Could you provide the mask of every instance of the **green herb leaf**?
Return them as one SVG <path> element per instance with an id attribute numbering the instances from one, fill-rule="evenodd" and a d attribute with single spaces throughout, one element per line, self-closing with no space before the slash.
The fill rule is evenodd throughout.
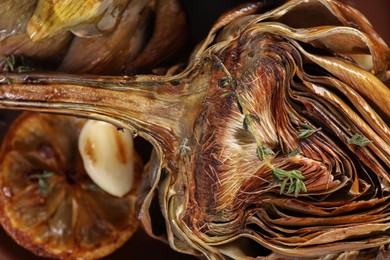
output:
<path id="1" fill-rule="evenodd" d="M 285 187 L 287 183 L 288 179 L 286 177 L 282 182 L 280 189 L 280 196 L 282 194 L 285 189 Z"/>
<path id="2" fill-rule="evenodd" d="M 41 196 L 44 196 L 53 189 L 52 188 L 49 184 L 48 181 L 48 179 L 54 176 L 55 174 L 52 172 L 48 172 L 44 171 L 43 173 L 33 174 L 28 177 L 30 179 L 36 179 L 38 180 L 38 184 L 39 190 Z"/>
<path id="3" fill-rule="evenodd" d="M 301 190 L 301 182 L 297 181 L 296 183 L 295 181 L 295 189 L 294 194 L 296 198 L 299 194 Z"/>
<path id="4" fill-rule="evenodd" d="M 254 114 L 249 114 L 249 117 L 254 120 L 258 122 L 259 123 L 261 123 L 261 121 L 260 117 Z"/>
<path id="5" fill-rule="evenodd" d="M 38 183 L 40 194 L 41 196 L 45 196 L 48 192 L 50 192 L 52 188 L 48 183 L 46 179 L 40 178 L 39 180 L 38 178 Z"/>
<path id="6" fill-rule="evenodd" d="M 5 72 L 12 72 L 23 73 L 30 72 L 34 69 L 28 65 L 24 56 L 21 56 L 17 57 L 13 55 L 9 55 L 11 56 L 6 56 L 1 63 L 4 65 L 3 70 Z M 18 66 L 16 65 L 19 64 Z"/>
<path id="7" fill-rule="evenodd" d="M 271 156 L 275 155 L 275 154 L 272 149 L 269 148 L 265 146 L 262 147 L 262 148 L 265 155 Z"/>
<path id="8" fill-rule="evenodd" d="M 256 152 L 258 157 L 260 161 L 263 161 L 264 159 L 265 154 L 267 156 L 271 156 L 276 154 L 269 148 L 265 146 L 258 146 Z"/>
<path id="9" fill-rule="evenodd" d="M 242 105 L 243 103 L 243 101 L 240 97 L 236 96 L 237 100 L 237 106 L 241 114 L 244 114 Z"/>
<path id="10" fill-rule="evenodd" d="M 314 130 L 299 130 L 299 134 L 298 134 L 297 138 L 301 139 L 302 138 L 307 138 L 309 137 L 317 131 L 313 129 Z"/>
<path id="11" fill-rule="evenodd" d="M 251 123 L 250 118 L 248 115 L 245 115 L 243 122 L 243 127 L 245 131 L 248 131 L 248 127 Z"/>
<path id="12" fill-rule="evenodd" d="M 297 170 L 293 170 L 289 172 L 294 178 L 302 180 L 300 179 L 304 179 L 304 177 L 301 171 Z"/>
<path id="13" fill-rule="evenodd" d="M 288 156 L 289 157 L 293 157 L 299 154 L 301 151 L 300 147 L 298 147 L 296 148 L 289 153 Z"/>
<path id="14" fill-rule="evenodd" d="M 301 139 L 302 138 L 307 138 L 316 132 L 321 130 L 321 128 L 314 128 L 311 126 L 305 123 L 300 122 L 299 125 L 303 128 L 299 129 L 299 133 L 297 137 L 297 138 Z"/>
<path id="15" fill-rule="evenodd" d="M 304 177 L 301 171 L 297 170 L 286 171 L 286 170 L 279 168 L 275 167 L 273 168 L 272 169 L 272 175 L 274 179 L 275 183 L 276 182 L 282 181 L 280 188 L 280 192 L 278 193 L 282 194 L 285 191 L 287 183 L 289 183 L 289 186 L 286 193 L 289 194 L 294 193 L 295 197 L 297 197 L 301 191 L 307 192 L 306 186 L 305 185 L 303 181 Z"/>
<path id="16" fill-rule="evenodd" d="M 234 93 L 232 92 L 226 92 L 221 95 L 222 98 L 234 96 Z"/>
<path id="17" fill-rule="evenodd" d="M 307 190 L 307 189 L 303 181 L 302 180 L 299 181 L 301 184 L 302 189 L 306 194 Z"/>
<path id="18" fill-rule="evenodd" d="M 290 180 L 290 184 L 289 187 L 287 191 L 287 194 L 289 194 L 293 193 L 296 187 L 295 182 L 291 182 Z"/>
<path id="19" fill-rule="evenodd" d="M 228 77 L 224 77 L 222 78 L 218 81 L 218 85 L 220 88 L 224 88 L 230 84 L 230 78 Z"/>
<path id="20" fill-rule="evenodd" d="M 244 118 L 243 126 L 246 131 L 248 131 L 248 126 L 252 124 L 253 121 L 251 120 L 255 120 L 259 122 L 260 122 L 260 118 L 256 115 L 252 114 L 246 114 Z"/>
<path id="21" fill-rule="evenodd" d="M 19 66 L 16 68 L 16 72 L 19 73 L 25 73 L 33 71 L 33 69 L 31 67 L 27 66 Z"/>
<path id="22" fill-rule="evenodd" d="M 367 138 L 363 136 L 358 134 L 354 134 L 349 140 L 348 138 L 348 143 L 360 146 L 366 146 L 373 142 Z"/>
<path id="23" fill-rule="evenodd" d="M 13 72 L 14 70 L 15 65 L 16 61 L 16 60 L 14 55 L 10 55 L 10 56 L 5 57 L 4 61 L 3 59 L 4 65 L 4 71 L 6 71 Z"/>
<path id="24" fill-rule="evenodd" d="M 53 177 L 55 174 L 52 172 L 48 172 L 44 171 L 44 172 L 41 176 L 41 178 L 45 178 L 45 179 Z"/>
<path id="25" fill-rule="evenodd" d="M 281 176 L 276 173 L 273 171 L 272 172 L 273 181 L 277 183 L 278 182 L 281 180 Z"/>
<path id="26" fill-rule="evenodd" d="M 307 129 L 315 129 L 310 125 L 308 124 L 303 122 L 299 122 L 299 124 L 302 128 Z"/>
<path id="27" fill-rule="evenodd" d="M 256 151 L 257 155 L 257 156 L 261 162 L 262 161 L 264 160 L 264 152 L 262 148 L 261 147 L 257 147 Z"/>

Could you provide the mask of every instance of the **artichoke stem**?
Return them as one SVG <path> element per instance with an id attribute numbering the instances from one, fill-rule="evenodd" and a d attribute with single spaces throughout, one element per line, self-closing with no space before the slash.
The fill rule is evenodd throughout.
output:
<path id="1" fill-rule="evenodd" d="M 161 147 L 178 148 L 174 145 L 180 142 L 184 129 L 189 124 L 180 124 L 180 119 L 191 120 L 186 114 L 191 103 L 185 101 L 191 96 L 185 94 L 183 88 L 180 84 L 172 84 L 160 77 L 151 77 L 147 76 L 131 78 L 98 77 L 90 77 L 71 75 L 32 75 L 11 74 L 6 76 L 0 88 L 0 107 L 7 109 L 26 110 L 64 114 L 86 117 L 109 122 L 121 127 L 129 129 L 151 141 L 160 142 Z"/>

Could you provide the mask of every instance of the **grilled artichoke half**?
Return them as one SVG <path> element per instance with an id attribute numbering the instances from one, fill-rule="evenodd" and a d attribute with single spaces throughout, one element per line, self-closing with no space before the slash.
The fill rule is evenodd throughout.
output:
<path id="1" fill-rule="evenodd" d="M 264 1 L 231 11 L 218 20 L 206 39 L 193 53 L 189 66 L 180 74 L 170 77 L 141 75 L 133 77 L 101 77 L 66 75 L 26 74 L 3 74 L 4 84 L 0 86 L 1 107 L 9 109 L 24 109 L 84 116 L 106 121 L 130 129 L 150 141 L 156 148 L 144 173 L 143 187 L 139 199 L 141 205 L 140 220 L 145 229 L 151 236 L 168 242 L 175 250 L 195 255 L 203 255 L 210 259 L 257 257 L 267 259 L 309 258 L 314 259 L 332 259 L 362 256 L 370 257 L 387 255 L 390 241 L 390 169 L 390 90 L 383 82 L 389 78 L 388 66 L 390 51 L 361 14 L 352 8 L 332 0 L 294 0 L 290 1 Z"/>

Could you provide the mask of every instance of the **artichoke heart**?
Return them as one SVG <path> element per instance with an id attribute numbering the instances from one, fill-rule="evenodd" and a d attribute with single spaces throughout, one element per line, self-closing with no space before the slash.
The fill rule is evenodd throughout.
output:
<path id="1" fill-rule="evenodd" d="M 105 122 L 89 120 L 82 128 L 78 142 L 79 151 L 83 160 L 85 170 L 91 178 L 98 186 L 111 195 L 121 197 L 131 190 L 133 184 L 134 172 L 133 138 L 131 133 L 127 130 L 120 131 L 114 126 Z"/>

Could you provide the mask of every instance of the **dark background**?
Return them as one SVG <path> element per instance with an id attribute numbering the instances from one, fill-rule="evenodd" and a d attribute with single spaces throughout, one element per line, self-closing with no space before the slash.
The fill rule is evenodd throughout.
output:
<path id="1" fill-rule="evenodd" d="M 252 2 L 247 0 L 184 0 L 183 2 L 184 6 L 188 11 L 191 28 L 191 39 L 193 43 L 201 40 L 206 36 L 209 29 L 213 23 L 219 16 L 222 13 L 226 10 L 238 5 L 238 4 L 243 3 Z M 390 46 L 390 0 L 338 0 L 341 2 L 348 4 L 353 7 L 354 7 L 364 14 L 372 24 L 377 31 Z"/>
<path id="2" fill-rule="evenodd" d="M 190 45 L 194 46 L 198 42 L 205 37 L 212 24 L 222 12 L 239 4 L 250 1 L 228 0 L 184 0 L 183 4 L 188 14 L 191 32 L 190 41 Z M 196 259 L 193 257 L 177 253 L 170 249 L 169 246 L 157 241 L 155 241 L 148 237 L 140 229 L 123 247 L 110 256 L 105 260 L 118 259 L 153 259 L 157 258 L 162 259 Z M 390 44 L 390 0 L 344 0 L 343 2 L 355 7 L 363 13 L 373 25 L 386 42 Z M 0 260 L 35 260 L 43 258 L 34 256 L 19 246 L 8 237 L 0 227 Z"/>

